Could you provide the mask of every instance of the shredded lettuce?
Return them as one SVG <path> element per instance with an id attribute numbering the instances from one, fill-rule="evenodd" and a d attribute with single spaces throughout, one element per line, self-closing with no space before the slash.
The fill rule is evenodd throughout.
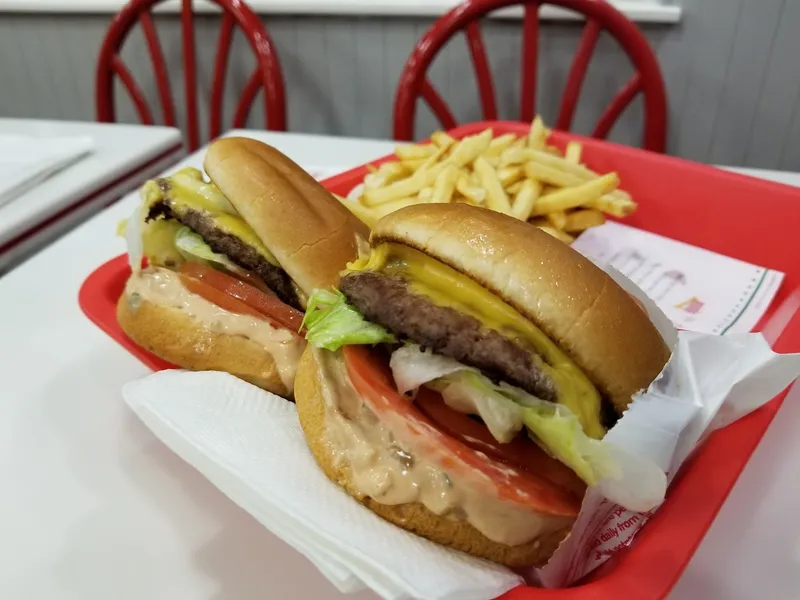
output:
<path id="1" fill-rule="evenodd" d="M 234 271 L 238 268 L 227 256 L 214 252 L 208 244 L 203 240 L 201 236 L 185 226 L 181 226 L 175 233 L 175 244 L 178 249 L 187 260 L 195 260 L 199 259 L 204 262 L 216 263 Z"/>
<path id="2" fill-rule="evenodd" d="M 143 229 L 145 225 L 142 204 L 137 206 L 130 218 L 125 222 L 124 227 L 119 227 L 118 232 L 122 229 L 122 233 L 125 237 L 128 253 L 128 257 L 129 263 L 133 272 L 137 273 L 141 270 L 144 254 Z"/>
<path id="3" fill-rule="evenodd" d="M 510 442 L 524 427 L 532 439 L 552 456 L 571 468 L 590 486 L 597 486 L 605 497 L 632 510 L 650 510 L 663 499 L 666 488 L 666 477 L 662 470 L 650 460 L 630 454 L 605 441 L 593 439 L 585 434 L 578 419 L 567 406 L 540 399 L 520 389 L 505 383 L 495 384 L 475 369 L 464 365 L 452 359 L 421 350 L 418 346 L 406 345 L 393 353 L 390 363 L 397 386 L 403 393 L 424 384 L 440 392 L 446 404 L 455 410 L 480 416 L 495 439 L 502 443 Z"/>
<path id="4" fill-rule="evenodd" d="M 337 290 L 331 291 L 318 289 L 313 292 L 307 302 L 306 311 L 302 326 L 306 328 L 305 336 L 309 343 L 317 347 L 332 351 L 337 350 L 345 345 L 357 345 L 387 343 L 392 343 L 396 341 L 393 335 L 380 326 L 368 322 L 352 307 L 347 304 L 345 296 Z"/>

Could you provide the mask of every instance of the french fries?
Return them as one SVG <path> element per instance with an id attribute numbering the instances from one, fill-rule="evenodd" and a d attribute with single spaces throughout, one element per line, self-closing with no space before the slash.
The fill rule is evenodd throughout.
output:
<path id="1" fill-rule="evenodd" d="M 491 129 L 458 140 L 443 131 L 435 132 L 427 143 L 398 145 L 395 152 L 398 160 L 370 167 L 362 186 L 350 192 L 347 198 L 336 197 L 368 226 L 372 227 L 382 217 L 401 208 L 415 204 L 461 202 L 501 212 L 530 223 L 566 243 L 571 243 L 581 232 L 604 223 L 608 214 L 618 218 L 628 216 L 637 209 L 636 203 L 627 192 L 619 189 L 620 180 L 616 173 L 597 173 L 584 164 L 582 144 L 576 141 L 567 142 L 563 152 L 550 141 L 550 132 L 538 115 L 533 121 L 526 136 L 509 133 L 496 136 Z"/>

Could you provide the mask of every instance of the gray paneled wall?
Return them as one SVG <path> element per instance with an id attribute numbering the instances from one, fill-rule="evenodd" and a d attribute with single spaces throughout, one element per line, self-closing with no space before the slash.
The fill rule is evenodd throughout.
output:
<path id="1" fill-rule="evenodd" d="M 712 163 L 800 170 L 800 3 L 796 0 L 681 0 L 685 17 L 680 25 L 646 26 L 645 31 L 662 64 L 670 101 L 669 152 L 689 158 Z M 285 77 L 290 130 L 372 137 L 389 137 L 395 85 L 411 48 L 432 22 L 426 19 L 266 17 L 265 21 L 279 51 Z M 0 15 L 0 116 L 90 120 L 94 118 L 94 69 L 97 52 L 110 17 L 106 15 Z M 563 86 L 580 30 L 580 24 L 551 22 L 541 32 L 538 109 L 550 123 L 555 118 Z M 492 20 L 483 27 L 502 117 L 514 118 L 519 112 L 520 22 Z M 587 132 L 605 105 L 631 74 L 627 60 L 611 39 L 601 39 L 587 78 L 575 120 L 575 130 Z M 432 78 L 460 121 L 480 118 L 476 85 L 463 38 L 457 37 L 445 48 L 432 66 Z M 219 19 L 207 15 L 197 18 L 201 110 L 205 116 Z M 178 109 L 183 105 L 180 36 L 176 16 L 159 16 L 158 28 L 173 78 Z M 253 66 L 246 42 L 237 35 L 230 64 L 226 100 L 227 124 L 231 121 L 235 101 Z M 155 100 L 155 89 L 144 41 L 137 30 L 122 53 L 149 98 Z M 637 101 L 613 130 L 612 140 L 638 145 L 641 135 L 641 106 Z M 433 116 L 421 105 L 416 130 L 422 136 L 437 127 Z M 136 121 L 135 112 L 123 93 L 118 94 L 119 120 Z M 260 128 L 264 117 L 255 110 L 248 125 Z"/>

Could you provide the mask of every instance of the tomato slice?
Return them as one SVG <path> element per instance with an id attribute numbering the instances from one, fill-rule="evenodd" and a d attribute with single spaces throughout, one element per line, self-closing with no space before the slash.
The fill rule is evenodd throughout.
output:
<path id="1" fill-rule="evenodd" d="M 303 314 L 299 311 L 281 301 L 275 294 L 262 291 L 241 280 L 203 264 L 187 261 L 180 267 L 180 273 L 184 276 L 204 283 L 206 287 L 202 289 L 207 291 L 207 287 L 213 288 L 222 294 L 230 297 L 255 310 L 258 316 L 266 317 L 275 323 L 295 333 L 299 332 L 303 319 Z M 215 294 L 213 299 L 199 292 L 195 292 L 224 308 L 223 304 L 217 301 L 219 295 Z"/>
<path id="2" fill-rule="evenodd" d="M 202 297 L 223 309 L 233 313 L 251 316 L 261 319 L 265 319 L 264 315 L 254 308 L 230 295 L 223 292 L 203 281 L 189 276 L 183 273 L 179 273 L 180 278 L 182 283 L 187 290 Z"/>
<path id="3" fill-rule="evenodd" d="M 482 452 L 493 459 L 520 469 L 540 476 L 582 497 L 586 489 L 586 485 L 575 472 L 559 461 L 551 457 L 526 435 L 525 431 L 521 432 L 509 443 L 498 442 L 483 423 L 448 406 L 439 394 L 422 386 L 413 402 L 421 412 L 436 425 L 439 430 L 475 450 Z"/>
<path id="4" fill-rule="evenodd" d="M 374 413 L 399 437 L 412 440 L 416 450 L 424 453 L 426 458 L 453 476 L 466 476 L 475 481 L 489 485 L 498 498 L 548 514 L 564 516 L 575 516 L 580 509 L 581 497 L 543 476 L 538 472 L 526 472 L 514 466 L 493 460 L 486 454 L 441 431 L 434 422 L 415 406 L 412 402 L 397 391 L 387 361 L 368 346 L 344 346 L 343 354 L 348 375 L 355 389 Z"/>

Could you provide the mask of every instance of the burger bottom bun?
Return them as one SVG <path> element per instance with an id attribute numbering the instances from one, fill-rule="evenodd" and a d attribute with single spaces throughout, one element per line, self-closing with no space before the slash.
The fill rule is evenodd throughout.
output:
<path id="1" fill-rule="evenodd" d="M 211 331 L 190 316 L 178 309 L 141 299 L 135 310 L 131 308 L 127 294 L 123 294 L 117 304 L 117 320 L 124 332 L 136 343 L 160 358 L 188 370 L 213 370 L 227 372 L 263 389 L 285 397 L 290 397 L 292 391 L 286 388 L 281 379 L 274 359 L 262 346 L 246 338 Z"/>
<path id="2" fill-rule="evenodd" d="M 335 464 L 330 454 L 325 433 L 325 408 L 317 363 L 309 347 L 304 353 L 299 364 L 295 385 L 295 398 L 300 422 L 310 448 L 317 462 L 327 477 L 368 508 L 388 522 L 435 542 L 483 559 L 511 567 L 518 567 L 544 564 L 569 532 L 570 527 L 565 527 L 521 545 L 509 546 L 492 541 L 467 522 L 454 520 L 434 513 L 418 502 L 399 505 L 382 504 L 369 497 L 363 497 L 351 484 L 348 463 Z"/>

